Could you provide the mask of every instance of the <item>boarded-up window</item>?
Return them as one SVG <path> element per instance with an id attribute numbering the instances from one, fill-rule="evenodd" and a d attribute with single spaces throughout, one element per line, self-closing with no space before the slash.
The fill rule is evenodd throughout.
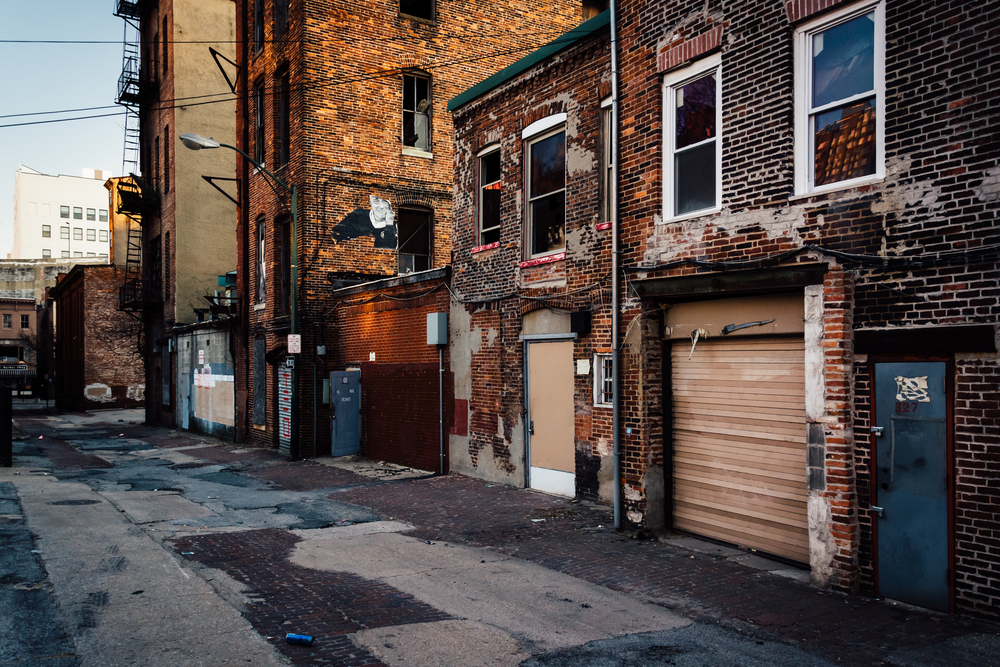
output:
<path id="1" fill-rule="evenodd" d="M 253 410 L 252 421 L 254 425 L 266 425 L 266 340 L 262 338 L 255 338 L 253 348 Z"/>

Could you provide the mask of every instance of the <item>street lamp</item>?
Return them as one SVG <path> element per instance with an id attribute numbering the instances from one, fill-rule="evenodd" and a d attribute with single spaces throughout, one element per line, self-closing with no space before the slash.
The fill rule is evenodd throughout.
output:
<path id="1" fill-rule="evenodd" d="M 295 184 L 287 185 L 246 153 L 234 146 L 223 143 L 192 133 L 185 133 L 179 137 L 184 146 L 192 150 L 211 149 L 222 147 L 236 151 L 269 178 L 268 183 L 276 195 L 280 195 L 275 187 L 275 183 L 291 195 L 291 227 L 290 231 L 291 241 L 291 262 L 290 335 L 298 335 L 298 311 L 297 230 L 297 189 Z M 291 429 L 289 455 L 292 460 L 298 458 L 298 369 L 296 364 L 291 367 Z"/>

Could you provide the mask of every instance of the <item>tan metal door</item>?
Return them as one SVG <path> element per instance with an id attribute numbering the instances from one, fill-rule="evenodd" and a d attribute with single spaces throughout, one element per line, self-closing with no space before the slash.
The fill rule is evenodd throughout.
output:
<path id="1" fill-rule="evenodd" d="M 573 366 L 573 340 L 529 343 L 527 359 L 528 366 L 529 474 L 529 487 L 568 496 L 575 496 L 574 397 Z"/>
<path id="2" fill-rule="evenodd" d="M 808 563 L 804 354 L 803 338 L 780 338 L 700 340 L 690 360 L 691 343 L 675 344 L 672 351 L 674 524 L 677 528 Z"/>

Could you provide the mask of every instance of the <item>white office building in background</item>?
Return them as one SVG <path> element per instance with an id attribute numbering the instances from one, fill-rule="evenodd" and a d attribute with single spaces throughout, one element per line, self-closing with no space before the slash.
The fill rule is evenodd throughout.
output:
<path id="1" fill-rule="evenodd" d="M 20 164 L 15 178 L 13 244 L 9 259 L 60 259 L 73 258 L 108 259 L 110 251 L 109 193 L 104 184 L 112 176 L 109 170 L 83 169 L 83 176 L 46 175 Z"/>

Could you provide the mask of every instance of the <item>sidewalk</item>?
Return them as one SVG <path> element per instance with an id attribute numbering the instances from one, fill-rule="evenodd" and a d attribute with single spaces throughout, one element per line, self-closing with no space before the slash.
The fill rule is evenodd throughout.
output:
<path id="1" fill-rule="evenodd" d="M 32 434 L 56 423 L 82 432 L 106 420 L 126 438 L 140 440 L 162 450 L 177 449 L 200 465 L 222 464 L 233 472 L 279 490 L 305 492 L 324 490 L 330 500 L 371 509 L 382 521 L 312 530 L 265 529 L 189 532 L 163 542 L 193 564 L 220 570 L 247 587 L 252 603 L 242 613 L 261 635 L 272 638 L 301 627 L 328 639 L 308 653 L 274 644 L 296 664 L 383 664 L 373 651 L 358 650 L 357 637 L 383 629 L 423 623 L 458 623 L 462 621 L 413 596 L 353 574 L 308 569 L 297 563 L 319 538 L 351 525 L 360 535 L 368 531 L 398 531 L 425 547 L 429 558 L 467 547 L 484 549 L 483 567 L 501 567 L 505 558 L 525 562 L 630 596 L 700 623 L 732 631 L 777 656 L 792 647 L 825 662 L 849 665 L 1000 665 L 999 626 L 986 621 L 948 616 L 867 598 L 817 590 L 805 584 L 805 572 L 769 560 L 688 537 L 671 534 L 660 538 L 613 532 L 611 509 L 458 476 L 429 477 L 419 472 L 355 460 L 285 461 L 273 450 L 239 448 L 196 435 L 149 428 L 112 413 L 85 416 L 27 417 L 21 423 Z M 64 468 L 92 469 L 109 465 L 93 454 L 80 452 L 64 441 L 25 441 Z M 589 664 L 582 654 L 567 664 Z"/>

